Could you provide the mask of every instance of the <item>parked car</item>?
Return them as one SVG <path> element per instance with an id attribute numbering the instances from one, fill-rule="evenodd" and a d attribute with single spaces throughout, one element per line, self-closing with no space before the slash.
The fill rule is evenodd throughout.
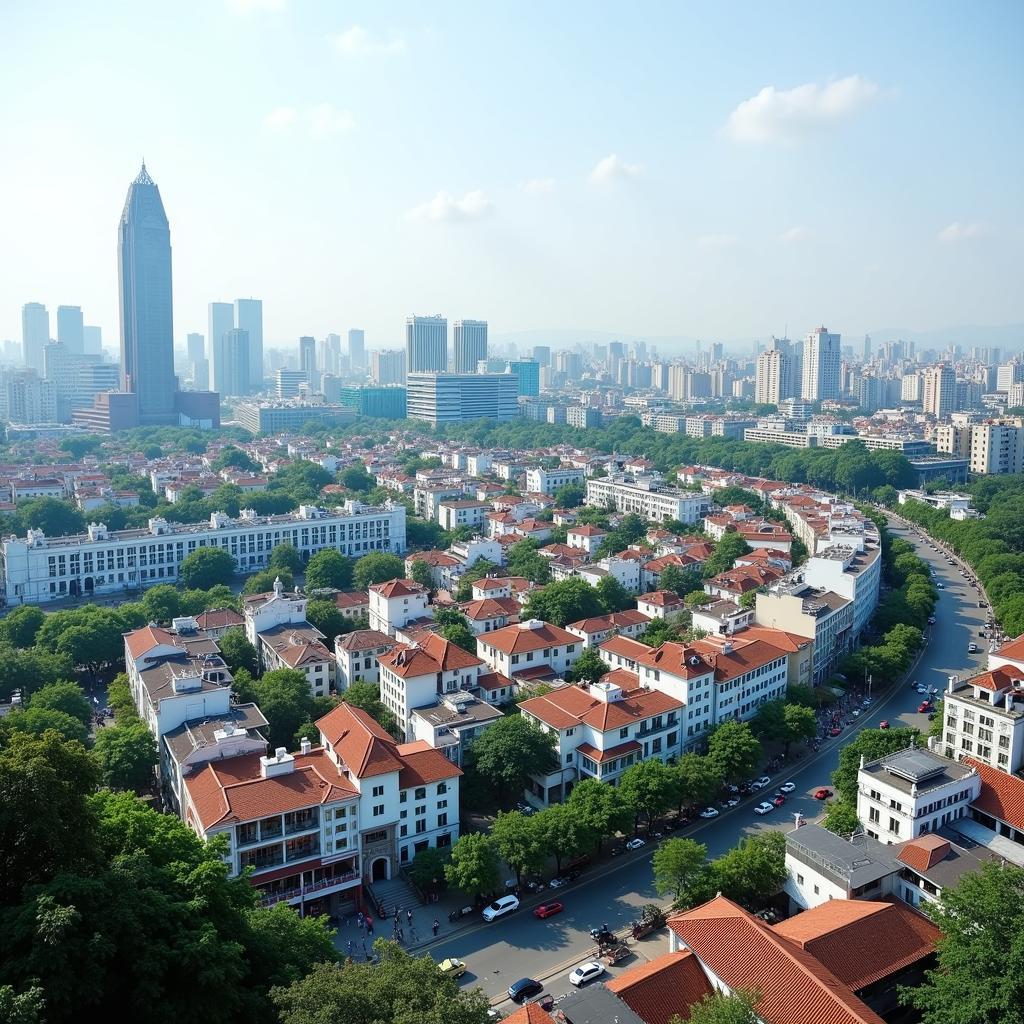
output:
<path id="1" fill-rule="evenodd" d="M 542 904 L 535 908 L 533 912 L 536 917 L 540 919 L 544 919 L 562 912 L 565 906 L 559 901 L 551 901 Z"/>
<path id="2" fill-rule="evenodd" d="M 483 919 L 488 922 L 492 922 L 498 918 L 513 912 L 519 908 L 520 904 L 518 897 L 511 895 L 506 895 L 499 898 L 492 903 L 485 907 L 482 913 Z"/>
<path id="3" fill-rule="evenodd" d="M 932 625 L 936 623 L 936 617 L 934 616 L 929 616 L 927 620 L 928 624 Z"/>
<path id="4" fill-rule="evenodd" d="M 720 814 L 719 810 L 713 807 L 707 807 L 701 811 L 699 815 L 702 819 L 709 819 L 717 817 Z"/>
<path id="5" fill-rule="evenodd" d="M 764 815 L 769 813 L 774 810 L 774 804 L 766 801 L 765 801 L 754 807 L 754 812 L 759 815 Z"/>
<path id="6" fill-rule="evenodd" d="M 833 794 L 831 790 L 825 787 L 820 787 L 813 794 L 815 799 L 822 800 L 830 798 Z"/>
<path id="7" fill-rule="evenodd" d="M 976 643 L 972 642 L 968 644 L 968 652 L 973 654 L 977 652 L 978 648 Z"/>
<path id="8" fill-rule="evenodd" d="M 558 877 L 552 879 L 549 883 L 549 888 L 553 889 L 557 889 L 562 887 L 567 884 L 567 879 Z"/>
<path id="9" fill-rule="evenodd" d="M 466 963 L 456 958 L 447 958 L 438 965 L 441 973 L 449 977 L 456 978 L 461 976 L 466 972 L 467 968 Z"/>
<path id="10" fill-rule="evenodd" d="M 920 703 L 918 707 L 918 713 L 926 713 L 931 710 L 931 706 L 930 702 L 926 700 Z"/>
<path id="11" fill-rule="evenodd" d="M 521 1003 L 531 996 L 538 994 L 543 990 L 543 985 L 537 980 L 530 978 L 523 978 L 510 985 L 507 991 L 510 998 L 517 1003 Z"/>
<path id="12" fill-rule="evenodd" d="M 945 588 L 944 584 L 940 581 L 937 581 L 936 584 L 937 589 L 944 590 Z"/>
<path id="13" fill-rule="evenodd" d="M 757 781 L 762 789 L 763 788 L 769 786 L 771 783 L 771 778 L 767 776 L 761 776 Z"/>
<path id="14" fill-rule="evenodd" d="M 854 708 L 851 713 L 852 717 L 856 719 L 861 715 L 861 708 Z"/>
<path id="15" fill-rule="evenodd" d="M 879 729 L 886 730 L 890 727 L 888 720 L 882 720 L 879 724 Z"/>
<path id="16" fill-rule="evenodd" d="M 626 849 L 631 851 L 636 850 L 646 845 L 646 840 L 638 836 L 629 840 L 626 844 Z"/>
<path id="17" fill-rule="evenodd" d="M 772 802 L 776 808 L 784 805 L 786 801 L 786 797 L 782 794 L 778 794 L 773 798 Z"/>
<path id="18" fill-rule="evenodd" d="M 594 979 L 601 976 L 605 971 L 605 967 L 600 961 L 592 960 L 579 965 L 570 972 L 568 978 L 570 983 L 575 986 L 579 987 Z"/>
<path id="19" fill-rule="evenodd" d="M 795 783 L 788 781 L 782 784 L 778 789 L 784 794 L 791 793 L 795 791 L 796 787 Z"/>
<path id="20" fill-rule="evenodd" d="M 731 809 L 737 806 L 740 802 L 738 797 L 734 796 L 730 796 L 723 801 L 722 806 L 726 809 Z"/>

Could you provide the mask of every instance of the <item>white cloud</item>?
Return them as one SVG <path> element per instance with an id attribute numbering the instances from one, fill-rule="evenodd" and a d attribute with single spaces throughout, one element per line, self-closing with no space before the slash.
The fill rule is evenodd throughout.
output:
<path id="1" fill-rule="evenodd" d="M 978 222 L 964 223 L 954 221 L 939 232 L 937 236 L 939 240 L 945 243 L 952 243 L 984 237 L 988 232 L 986 226 Z"/>
<path id="2" fill-rule="evenodd" d="M 740 103 L 730 115 L 724 130 L 734 141 L 760 143 L 798 141 L 854 115 L 878 97 L 881 91 L 877 84 L 859 75 L 852 75 L 823 85 L 807 83 L 788 90 L 780 90 L 768 85 L 756 95 Z"/>
<path id="3" fill-rule="evenodd" d="M 641 165 L 627 163 L 613 153 L 599 161 L 595 166 L 590 175 L 591 182 L 601 184 L 609 183 L 616 180 L 634 177 L 641 173 L 642 169 Z"/>
<path id="4" fill-rule="evenodd" d="M 735 235 L 728 233 L 711 233 L 698 238 L 698 245 L 704 248 L 719 249 L 729 248 L 735 245 L 738 240 Z"/>
<path id="5" fill-rule="evenodd" d="M 530 179 L 523 183 L 521 187 L 524 191 L 537 194 L 554 192 L 556 181 L 553 177 Z"/>
<path id="6" fill-rule="evenodd" d="M 490 215 L 494 209 L 494 203 L 480 190 L 466 192 L 461 198 L 457 198 L 450 193 L 442 190 L 437 193 L 433 199 L 414 208 L 409 215 L 411 219 L 416 221 L 457 223 L 478 220 Z"/>
<path id="7" fill-rule="evenodd" d="M 313 138 L 320 140 L 352 130 L 355 126 L 355 117 L 350 111 L 337 109 L 329 103 L 324 102 L 303 110 L 288 106 L 278 106 L 264 118 L 264 126 L 270 130 L 277 132 L 289 131 L 298 124 L 304 127 Z"/>
<path id="8" fill-rule="evenodd" d="M 783 232 L 780 236 L 780 240 L 784 242 L 794 244 L 804 242 L 811 238 L 811 232 L 806 226 L 796 225 Z"/>
<path id="9" fill-rule="evenodd" d="M 331 37 L 332 44 L 339 54 L 351 57 L 400 54 L 406 51 L 406 43 L 404 39 L 396 37 L 386 42 L 374 39 L 369 32 L 359 26 L 354 26 L 349 29 Z"/>
<path id="10" fill-rule="evenodd" d="M 268 12 L 282 11 L 286 8 L 287 0 L 227 0 L 227 6 L 238 13 L 245 14 L 259 11 Z"/>

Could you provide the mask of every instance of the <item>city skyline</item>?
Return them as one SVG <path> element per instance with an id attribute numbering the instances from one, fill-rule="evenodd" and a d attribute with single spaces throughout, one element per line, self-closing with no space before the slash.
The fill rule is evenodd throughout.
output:
<path id="1" fill-rule="evenodd" d="M 173 25 L 144 13 L 91 32 L 84 12 L 60 3 L 58 23 L 22 3 L 7 12 L 11 57 L 0 72 L 9 154 L 1 216 L 16 244 L 0 257 L 0 338 L 19 339 L 22 304 L 79 305 L 111 342 L 117 335 L 116 280 L 104 242 L 105 214 L 144 155 L 175 215 L 175 344 L 204 328 L 208 303 L 223 295 L 257 295 L 265 301 L 265 346 L 294 346 L 299 335 L 365 328 L 366 350 L 399 348 L 404 317 L 417 308 L 487 318 L 493 338 L 530 329 L 737 339 L 790 331 L 797 337 L 824 320 L 848 338 L 887 324 L 918 329 L 1024 322 L 1012 276 L 1021 237 L 1021 195 L 1013 180 L 1017 136 L 1002 131 L 1022 98 L 1013 45 L 1024 14 L 1008 4 L 961 12 L 908 5 L 895 14 L 878 4 L 853 12 L 817 11 L 814 19 L 746 7 L 735 70 L 723 69 L 706 40 L 724 30 L 725 13 L 676 11 L 594 25 L 575 4 L 550 13 L 541 34 L 500 11 L 432 10 L 429 24 L 409 5 L 333 13 L 315 5 L 233 3 L 185 6 Z M 236 84 L 211 105 L 205 86 L 174 73 L 185 40 L 217 56 Z M 24 97 L 12 85 L 45 56 L 56 71 L 45 87 Z M 636 51 L 650 54 L 626 91 L 608 69 Z M 513 97 L 502 80 L 511 55 L 536 69 Z M 114 54 L 136 86 L 129 97 L 102 67 Z M 280 80 L 256 81 L 252 51 L 280 66 Z M 1008 151 L 979 172 L 977 157 L 997 134 Z M 443 106 L 457 113 L 441 121 L 424 113 Z M 575 75 L 559 64 L 571 44 Z M 66 173 L 67 149 L 76 152 L 76 174 Z M 409 145 L 428 159 L 402 160 Z M 500 33 L 507 46 L 479 46 Z M 908 62 L 909 47 L 930 57 Z"/>

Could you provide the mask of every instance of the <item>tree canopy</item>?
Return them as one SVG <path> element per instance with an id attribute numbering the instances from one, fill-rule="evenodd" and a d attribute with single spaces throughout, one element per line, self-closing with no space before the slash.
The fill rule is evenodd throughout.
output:
<path id="1" fill-rule="evenodd" d="M 178 574 L 179 583 L 185 588 L 207 590 L 215 586 L 230 584 L 235 574 L 235 562 L 231 554 L 221 548 L 203 547 L 186 556 L 179 565 Z"/>

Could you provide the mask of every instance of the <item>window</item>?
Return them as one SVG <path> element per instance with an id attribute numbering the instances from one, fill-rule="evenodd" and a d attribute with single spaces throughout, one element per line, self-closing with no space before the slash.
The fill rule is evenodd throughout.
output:
<path id="1" fill-rule="evenodd" d="M 372 812 L 373 816 L 383 816 L 386 807 L 382 804 L 378 805 L 374 805 Z"/>
<path id="2" fill-rule="evenodd" d="M 384 794 L 384 785 L 375 785 L 372 790 L 372 797 L 382 797 Z"/>
<path id="3" fill-rule="evenodd" d="M 893 817 L 890 817 L 889 822 L 889 831 L 894 834 L 898 835 L 900 830 L 900 825 L 899 820 Z"/>
<path id="4" fill-rule="evenodd" d="M 797 881 L 799 885 L 805 884 L 804 883 L 804 877 L 803 875 L 798 873 L 797 876 Z"/>
<path id="5" fill-rule="evenodd" d="M 415 824 L 415 830 L 416 834 L 423 834 L 426 830 L 426 819 L 418 819 Z"/>
<path id="6" fill-rule="evenodd" d="M 437 823 L 437 827 L 443 827 L 447 825 L 447 812 L 438 815 Z"/>
<path id="7" fill-rule="evenodd" d="M 820 885 L 816 884 L 813 887 L 814 894 L 817 895 L 820 893 L 819 886 Z"/>
<path id="8" fill-rule="evenodd" d="M 422 800 L 426 798 L 426 787 L 417 787 L 414 793 L 414 800 Z"/>
<path id="9" fill-rule="evenodd" d="M 628 738 L 629 734 L 629 727 L 625 727 L 619 730 L 619 739 L 624 739 Z"/>
<path id="10" fill-rule="evenodd" d="M 876 823 L 876 824 L 880 822 L 880 812 L 878 808 L 872 807 L 869 810 L 869 819 L 872 823 Z"/>
<path id="11" fill-rule="evenodd" d="M 447 793 L 447 782 L 440 782 L 437 786 L 437 794 L 439 795 Z"/>

